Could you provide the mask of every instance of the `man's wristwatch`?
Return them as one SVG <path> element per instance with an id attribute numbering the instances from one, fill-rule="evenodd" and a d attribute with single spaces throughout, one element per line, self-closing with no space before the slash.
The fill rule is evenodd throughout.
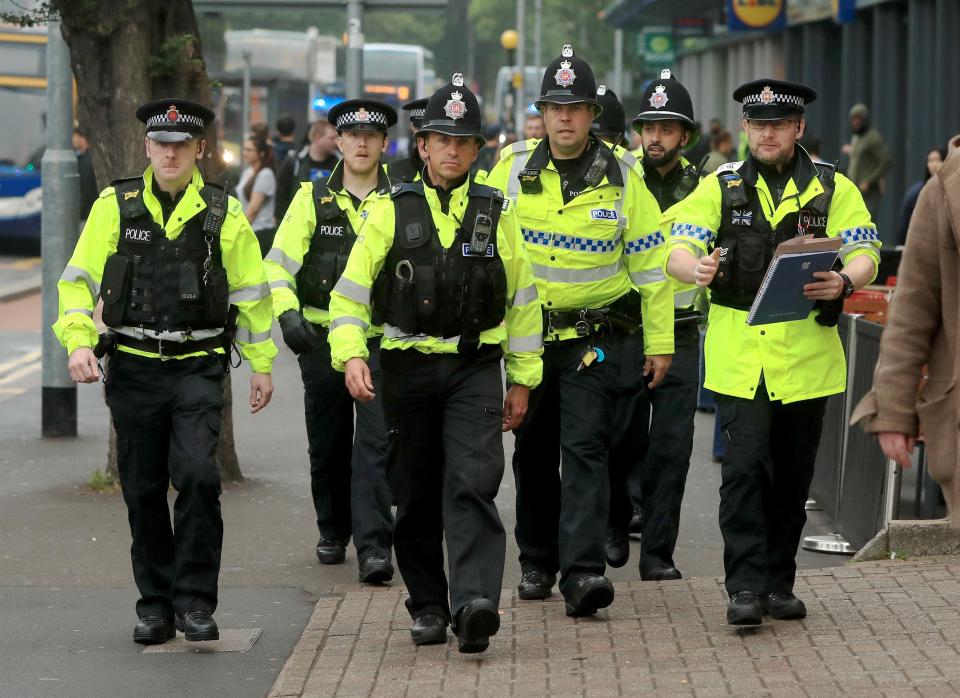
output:
<path id="1" fill-rule="evenodd" d="M 854 284 L 847 274 L 839 271 L 839 275 L 843 281 L 843 286 L 840 298 L 845 300 L 851 296 L 855 290 Z"/>

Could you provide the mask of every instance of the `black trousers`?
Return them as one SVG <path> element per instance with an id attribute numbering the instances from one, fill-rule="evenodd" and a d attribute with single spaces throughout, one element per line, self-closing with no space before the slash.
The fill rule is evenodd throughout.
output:
<path id="1" fill-rule="evenodd" d="M 106 397 L 117 435 L 118 470 L 133 540 L 131 550 L 134 577 L 141 597 L 137 603 L 138 616 L 170 615 L 191 610 L 216 610 L 223 528 L 219 498 L 221 490 L 219 469 L 215 459 L 223 402 L 222 386 L 224 371 L 219 357 L 201 357 L 162 361 L 117 351 L 109 363 L 106 379 Z M 167 494 L 170 483 L 177 492 L 171 528 Z"/>
<path id="2" fill-rule="evenodd" d="M 499 604 L 505 553 L 505 532 L 494 501 L 502 478 L 504 463 L 501 428 L 503 395 L 499 347 L 484 347 L 478 356 L 427 354 L 412 350 L 386 350 L 382 351 L 384 412 L 389 432 L 388 476 L 397 505 L 394 544 L 398 566 L 410 595 L 405 604 L 413 618 L 430 612 L 451 619 L 469 601 L 483 597 Z M 443 540 L 445 536 L 450 577 L 449 590 L 444 570 Z"/>
<path id="3" fill-rule="evenodd" d="M 654 389 L 623 396 L 618 405 L 618 430 L 611 453 L 611 527 L 624 530 L 628 527 L 634 504 L 641 505 L 644 511 L 644 528 L 641 544 L 640 570 L 645 571 L 664 566 L 674 566 L 673 555 L 678 537 L 682 500 L 693 447 L 694 425 L 699 384 L 699 330 L 695 322 L 677 326 L 672 364 L 663 382 Z"/>
<path id="4" fill-rule="evenodd" d="M 762 381 L 753 400 L 716 394 L 718 414 L 726 447 L 721 472 L 719 523 L 724 540 L 725 585 L 729 594 L 743 591 L 787 593 L 792 591 L 796 570 L 795 557 L 806 520 L 805 505 L 814 471 L 815 460 L 821 434 L 826 397 L 786 404 L 770 400 Z"/>
<path id="5" fill-rule="evenodd" d="M 386 432 L 379 393 L 381 383 L 379 337 L 368 340 L 369 361 L 377 398 L 370 402 L 354 402 L 346 387 L 343 373 L 332 369 L 325 329 L 315 326 L 323 341 L 313 352 L 298 356 L 304 387 L 304 399 L 312 494 L 319 532 L 324 537 L 345 542 L 353 536 L 359 562 L 370 557 L 391 557 L 393 520 L 391 513 L 392 498 L 386 476 Z M 356 408 L 356 429 L 354 423 L 354 408 Z"/>
<path id="6" fill-rule="evenodd" d="M 542 384 L 532 392 L 526 418 L 516 433 L 513 467 L 516 486 L 516 537 L 522 571 L 538 569 L 550 574 L 561 573 L 560 587 L 563 592 L 571 575 L 582 573 L 603 574 L 605 570 L 604 546 L 609 517 L 609 490 L 608 455 L 614 431 L 615 405 L 621 396 L 645 390 L 641 378 L 644 355 L 641 335 L 629 338 L 615 332 L 600 340 L 574 339 L 546 344 L 543 355 L 544 373 Z M 604 350 L 605 359 L 577 372 L 577 367 L 586 349 L 596 343 Z"/>

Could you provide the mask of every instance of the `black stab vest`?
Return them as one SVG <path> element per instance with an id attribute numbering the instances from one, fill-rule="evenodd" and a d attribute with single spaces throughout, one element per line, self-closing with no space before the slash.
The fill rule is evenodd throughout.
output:
<path id="1" fill-rule="evenodd" d="M 712 303 L 742 310 L 749 310 L 779 244 L 798 235 L 812 234 L 818 238 L 826 237 L 828 214 L 835 188 L 833 167 L 815 162 L 823 191 L 805 204 L 800 210 L 789 214 L 773 228 L 764 215 L 757 189 L 746 183 L 737 171 L 727 171 L 717 174 L 721 190 L 721 221 L 715 245 L 721 252 L 717 273 L 710 285 Z"/>
<path id="2" fill-rule="evenodd" d="M 209 184 L 199 192 L 207 206 L 207 216 L 195 216 L 187 221 L 177 239 L 167 238 L 164 228 L 153 220 L 143 200 L 144 181 L 141 176 L 113 182 L 120 215 L 120 225 L 117 252 L 107 259 L 100 291 L 104 302 L 103 319 L 109 327 L 130 326 L 158 332 L 170 332 L 222 328 L 227 324 L 229 305 L 229 285 L 221 257 L 220 232 L 227 203 L 224 191 Z M 204 268 L 209 256 L 209 269 Z"/>
<path id="3" fill-rule="evenodd" d="M 313 196 L 316 218 L 316 226 L 302 267 L 296 276 L 298 298 L 302 306 L 310 306 L 325 310 L 329 309 L 330 294 L 345 269 L 349 254 L 356 240 L 356 235 L 347 213 L 337 205 L 334 194 L 330 192 L 325 183 L 315 182 L 313 186 Z"/>
<path id="4" fill-rule="evenodd" d="M 457 230 L 453 245 L 448 249 L 442 246 L 425 196 L 422 181 L 393 186 L 391 191 L 396 217 L 394 241 L 374 286 L 373 315 L 375 324 L 388 323 L 411 335 L 422 334 L 444 338 L 461 335 L 461 347 L 478 342 L 480 332 L 496 327 L 504 319 L 506 304 L 506 273 L 499 255 L 496 231 L 504 202 L 503 194 L 497 189 L 471 182 L 463 224 Z M 493 224 L 486 251 L 477 255 L 471 251 L 471 241 L 477 213 L 488 214 Z"/>

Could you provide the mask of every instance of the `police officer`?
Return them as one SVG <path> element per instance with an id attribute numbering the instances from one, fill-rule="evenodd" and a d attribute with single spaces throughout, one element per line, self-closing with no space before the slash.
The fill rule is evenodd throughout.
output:
<path id="1" fill-rule="evenodd" d="M 803 618 L 806 606 L 793 593 L 796 552 L 806 518 L 805 505 L 814 468 L 827 396 L 845 391 L 845 357 L 835 325 L 842 300 L 874 278 L 878 261 L 879 236 L 856 186 L 829 166 L 814 162 L 796 142 L 805 130 L 804 107 L 817 97 L 808 85 L 764 78 L 738 87 L 732 97 L 743 104 L 743 126 L 749 137 L 750 155 L 745 161 L 730 163 L 703 179 L 696 191 L 665 214 L 664 224 L 672 223 L 667 271 L 682 282 L 711 287 L 711 304 L 705 349 L 705 386 L 716 393 L 718 412 L 725 440 L 719 521 L 724 540 L 725 585 L 729 595 L 728 624 L 760 624 L 765 613 L 779 619 Z M 802 290 L 820 305 L 804 320 L 750 326 L 745 320 L 777 243 L 805 233 L 842 239 L 840 270 L 818 273 Z"/>
<path id="2" fill-rule="evenodd" d="M 519 426 L 526 411 L 528 393 L 540 382 L 542 341 L 540 312 L 533 275 L 524 253 L 513 209 L 498 190 L 473 182 L 468 172 L 481 144 L 481 111 L 476 97 L 465 87 L 460 73 L 430 98 L 417 140 L 425 167 L 423 180 L 392 186 L 393 207 L 367 225 L 331 298 L 333 366 L 345 370 L 346 383 L 355 399 L 370 400 L 377 394 L 368 369 L 364 327 L 384 320 L 382 351 L 384 413 L 388 429 L 388 474 L 397 507 L 394 543 L 398 564 L 410 595 L 406 604 L 413 621 L 410 634 L 417 645 L 444 643 L 451 620 L 462 652 L 483 652 L 499 627 L 498 608 L 505 552 L 505 533 L 494 502 L 502 478 L 504 459 L 501 432 Z M 506 372 L 511 385 L 504 400 L 500 364 L 503 346 L 506 350 Z M 449 554 L 450 587 L 444 572 L 443 538 Z"/>
<path id="3" fill-rule="evenodd" d="M 150 163 L 143 175 L 114 181 L 94 204 L 72 256 L 58 283 L 60 315 L 52 329 L 69 354 L 68 370 L 75 381 L 89 383 L 99 380 L 98 357 L 107 347 L 112 354 L 106 378 L 106 398 L 117 434 L 118 471 L 133 539 L 131 551 L 134 575 L 140 594 L 134 640 L 145 645 L 163 643 L 181 629 L 188 641 L 217 640 L 220 634 L 212 614 L 216 608 L 223 528 L 219 502 L 220 478 L 215 456 L 223 405 L 222 385 L 232 339 L 251 366 L 250 410 L 255 413 L 268 404 L 272 393 L 271 366 L 277 350 L 270 338 L 271 304 L 257 241 L 237 201 L 219 187 L 205 184 L 196 166 L 207 144 L 203 134 L 215 116 L 209 108 L 191 101 L 167 98 L 142 105 L 135 114 L 146 126 L 145 150 Z M 93 316 L 98 297 L 103 303 L 103 322 L 111 329 L 99 342 Z M 172 529 L 166 496 L 170 484 L 178 491 Z"/>
<path id="4" fill-rule="evenodd" d="M 387 131 L 398 119 L 391 106 L 377 100 L 349 100 L 332 107 L 327 116 L 338 132 L 337 144 L 344 156 L 326 182 L 304 183 L 293 199 L 265 262 L 274 302 L 273 306 L 287 344 L 297 354 L 304 385 L 304 399 L 310 462 L 311 488 L 320 536 L 315 552 L 321 564 L 341 564 L 345 558 L 345 547 L 352 534 L 356 548 L 360 582 L 381 583 L 392 579 L 391 544 L 392 530 L 391 497 L 385 471 L 386 435 L 380 401 L 356 402 L 356 431 L 354 427 L 354 403 L 339 372 L 332 370 L 328 341 L 330 293 L 346 265 L 350 249 L 377 207 L 389 206 L 389 182 L 379 161 L 388 144 Z M 370 328 L 366 335 L 373 375 L 379 384 L 379 328 Z"/>
<path id="5" fill-rule="evenodd" d="M 611 524 L 607 547 L 607 561 L 616 567 L 626 563 L 629 554 L 628 529 L 643 532 L 639 568 L 642 580 L 671 580 L 682 578 L 674 563 L 673 555 L 678 535 L 682 500 L 693 446 L 694 422 L 699 381 L 699 328 L 692 308 L 697 287 L 673 282 L 676 314 L 673 362 L 663 382 L 650 393 L 626 396 L 622 403 L 620 434 L 611 457 Z M 700 181 L 698 171 L 680 153 L 700 137 L 695 127 L 692 101 L 685 87 L 664 68 L 659 79 L 651 82 L 640 99 L 643 109 L 633 120 L 633 127 L 641 136 L 644 151 L 637 168 L 645 187 L 663 212 L 690 194 Z"/>
<path id="6" fill-rule="evenodd" d="M 597 100 L 600 106 L 601 110 L 592 123 L 591 128 L 598 138 L 612 148 L 619 146 L 625 147 L 624 135 L 625 129 L 625 114 L 623 106 L 615 92 L 602 83 L 597 86 Z"/>
<path id="7" fill-rule="evenodd" d="M 411 182 L 420 176 L 423 164 L 420 158 L 416 141 L 416 133 L 420 129 L 428 99 L 422 98 L 408 102 L 401 106 L 403 110 L 407 111 L 411 130 L 411 141 L 408 156 L 398 158 L 387 165 L 387 172 L 390 179 L 405 182 Z"/>
<path id="8" fill-rule="evenodd" d="M 643 390 L 643 375 L 649 375 L 651 387 L 663 380 L 673 349 L 673 306 L 671 288 L 662 272 L 663 238 L 658 229 L 659 212 L 622 148 L 613 151 L 590 132 L 599 108 L 592 68 L 567 45 L 545 71 L 537 106 L 544 115 L 547 137 L 510 145 L 488 179 L 490 186 L 502 187 L 514 201 L 545 314 L 544 381 L 531 397 L 530 413 L 517 434 L 513 463 L 517 492 L 517 537 L 522 573 L 519 594 L 523 600 L 549 597 L 558 571 L 568 616 L 590 615 L 613 602 L 614 589 L 605 575 L 604 545 L 607 535 L 609 450 L 613 436 L 614 404 L 620 394 Z"/>
<path id="9" fill-rule="evenodd" d="M 277 220 L 281 220 L 302 183 L 323 180 L 329 177 L 339 160 L 336 145 L 336 131 L 328 121 L 319 120 L 312 123 L 308 129 L 308 143 L 298 152 L 290 151 L 284 161 L 278 164 L 275 213 Z"/>

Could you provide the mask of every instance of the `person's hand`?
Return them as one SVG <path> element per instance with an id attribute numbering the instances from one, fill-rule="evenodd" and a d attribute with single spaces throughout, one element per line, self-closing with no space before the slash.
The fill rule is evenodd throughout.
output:
<path id="1" fill-rule="evenodd" d="M 721 249 L 718 247 L 708 256 L 701 257 L 698 261 L 694 271 L 695 284 L 700 287 L 708 286 L 712 281 L 718 270 L 719 259 L 721 255 Z"/>
<path id="2" fill-rule="evenodd" d="M 849 143 L 845 143 L 841 148 L 841 152 L 846 155 L 849 155 L 852 151 L 852 145 Z"/>
<path id="3" fill-rule="evenodd" d="M 251 373 L 250 386 L 250 401 L 251 413 L 255 414 L 265 407 L 270 402 L 274 388 L 271 374 L 267 373 L 255 373 Z"/>
<path id="4" fill-rule="evenodd" d="M 374 399 L 375 395 L 371 372 L 366 362 L 361 357 L 355 357 L 348 360 L 345 364 L 345 384 L 352 397 L 356 400 L 363 402 L 368 402 Z"/>
<path id="5" fill-rule="evenodd" d="M 861 193 L 867 193 L 870 189 L 870 184 L 867 182 L 861 183 L 858 187 Z"/>
<path id="6" fill-rule="evenodd" d="M 512 385 L 507 392 L 504 402 L 503 413 L 502 432 L 506 432 L 518 428 L 521 424 L 527 411 L 530 391 L 529 387 L 520 385 Z"/>
<path id="7" fill-rule="evenodd" d="M 805 297 L 812 300 L 834 300 L 840 297 L 843 293 L 844 283 L 843 279 L 838 272 L 832 271 L 815 272 L 813 276 L 819 280 L 804 285 L 803 289 Z"/>
<path id="8" fill-rule="evenodd" d="M 298 311 L 292 309 L 284 312 L 278 318 L 284 341 L 289 348 L 296 354 L 309 354 L 319 345 L 321 340 L 312 324 L 305 319 Z"/>
<path id="9" fill-rule="evenodd" d="M 99 366 L 96 357 L 91 349 L 87 347 L 77 347 L 70 355 L 68 361 L 68 371 L 73 381 L 80 383 L 92 383 L 97 381 L 100 376 Z"/>
<path id="10" fill-rule="evenodd" d="M 653 374 L 653 378 L 647 387 L 652 389 L 661 383 L 667 372 L 672 362 L 672 355 L 649 355 L 645 357 L 643 373 L 644 377 Z"/>
<path id="11" fill-rule="evenodd" d="M 906 469 L 911 468 L 911 462 L 910 458 L 915 446 L 915 438 L 906 434 L 895 432 L 879 432 L 878 437 L 879 443 L 883 452 L 888 459 L 894 460 L 897 464 Z"/>

